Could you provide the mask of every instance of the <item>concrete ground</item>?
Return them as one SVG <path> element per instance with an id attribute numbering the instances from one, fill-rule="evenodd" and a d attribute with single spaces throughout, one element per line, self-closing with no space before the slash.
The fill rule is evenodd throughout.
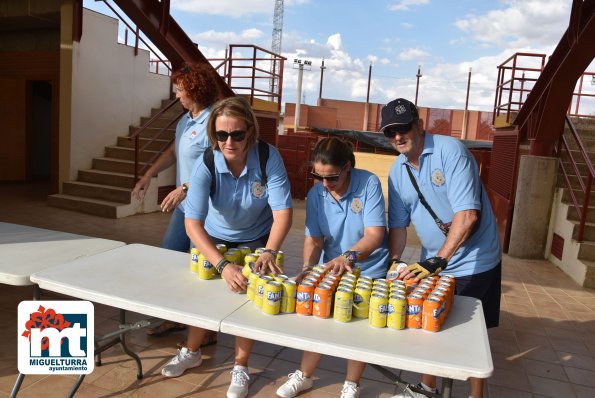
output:
<path id="1" fill-rule="evenodd" d="M 581 287 L 546 260 L 520 260 L 503 255 L 503 285 L 500 327 L 488 331 L 495 370 L 487 385 L 486 397 L 595 397 L 595 291 Z M 160 368 L 174 355 L 176 343 L 185 338 L 182 332 L 159 338 L 150 338 L 141 330 L 128 335 L 129 346 L 142 358 L 144 378 L 137 381 L 135 363 L 116 346 L 103 354 L 103 364 L 86 377 L 76 397 L 224 397 L 229 383 L 229 372 L 233 364 L 233 337 L 219 333 L 219 343 L 203 350 L 204 364 L 175 379 L 162 378 Z M 143 243 L 158 246 L 169 219 L 167 214 L 156 213 L 113 220 L 47 207 L 44 200 L 48 191 L 47 184 L 0 184 L 0 221 L 9 222 L 135 243 Z M 301 353 L 295 350 L 269 344 L 257 343 L 250 361 L 251 384 L 249 397 L 273 397 L 276 389 L 298 366 Z M 32 288 L 1 285 L 0 294 L 0 393 L 9 394 L 17 375 L 17 304 L 32 297 Z M 344 378 L 345 360 L 325 356 L 315 375 L 314 389 L 299 397 L 338 397 Z M 19 397 L 65 397 L 71 386 L 74 376 L 26 376 Z M 288 274 L 300 267 L 305 210 L 303 202 L 296 201 L 293 227 L 284 246 Z M 390 381 L 368 366 L 362 381 L 362 397 L 390 397 L 395 389 Z M 117 327 L 118 310 L 114 308 L 96 305 L 96 334 L 112 331 Z M 411 233 L 405 255 L 410 262 L 419 257 L 419 243 Z M 454 397 L 468 397 L 467 382 L 454 381 Z M 419 376 L 403 371 L 401 377 L 416 383 Z M 142 319 L 141 314 L 132 314 L 131 319 Z M 57 297 L 47 293 L 43 299 L 52 299 Z"/>

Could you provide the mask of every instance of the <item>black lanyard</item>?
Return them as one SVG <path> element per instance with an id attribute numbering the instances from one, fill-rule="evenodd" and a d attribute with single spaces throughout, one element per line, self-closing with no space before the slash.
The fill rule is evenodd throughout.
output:
<path id="1" fill-rule="evenodd" d="M 421 192 L 417 183 L 408 165 L 405 165 L 412 184 L 417 192 L 419 199 L 421 203 L 428 211 L 438 227 L 443 233 L 446 237 L 449 231 L 449 226 L 442 222 L 442 221 L 433 210 L 430 206 Z"/>

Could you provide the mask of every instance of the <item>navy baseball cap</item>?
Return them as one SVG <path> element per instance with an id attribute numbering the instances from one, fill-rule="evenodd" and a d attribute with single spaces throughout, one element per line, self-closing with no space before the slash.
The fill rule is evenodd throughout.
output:
<path id="1" fill-rule="evenodd" d="M 382 108 L 381 115 L 381 126 L 379 131 L 382 132 L 387 127 L 395 125 L 405 125 L 419 119 L 418 111 L 415 105 L 411 102 L 403 98 L 399 98 L 390 102 Z"/>

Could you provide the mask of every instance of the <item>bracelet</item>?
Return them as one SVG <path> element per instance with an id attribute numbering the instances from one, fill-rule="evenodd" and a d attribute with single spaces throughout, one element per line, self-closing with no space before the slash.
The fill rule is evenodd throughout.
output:
<path id="1" fill-rule="evenodd" d="M 230 261 L 225 258 L 224 258 L 220 260 L 215 267 L 218 273 L 221 274 L 224 268 L 229 264 L 230 264 Z"/>
<path id="2" fill-rule="evenodd" d="M 272 249 L 266 249 L 262 250 L 263 255 L 264 253 L 268 253 L 272 255 L 276 258 L 276 257 L 278 253 L 278 252 Z"/>
<path id="3" fill-rule="evenodd" d="M 301 271 L 302 273 L 306 273 L 313 270 L 314 266 L 312 265 L 304 264 Z"/>
<path id="4" fill-rule="evenodd" d="M 389 260 L 389 267 L 394 264 L 397 264 L 402 262 L 401 260 L 397 258 L 392 258 L 394 259 Z"/>
<path id="5" fill-rule="evenodd" d="M 351 266 L 352 265 L 357 261 L 357 257 L 358 251 L 354 251 L 348 250 L 343 253 L 340 255 L 346 258 L 349 262 Z"/>
<path id="6" fill-rule="evenodd" d="M 186 194 L 188 193 L 189 185 L 188 187 L 187 183 L 184 183 L 181 185 L 183 193 Z"/>

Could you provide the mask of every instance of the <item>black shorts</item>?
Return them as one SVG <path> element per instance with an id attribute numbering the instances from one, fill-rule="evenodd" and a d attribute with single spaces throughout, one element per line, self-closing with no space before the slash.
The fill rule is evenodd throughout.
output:
<path id="1" fill-rule="evenodd" d="M 231 242 L 216 238 L 211 236 L 211 239 L 215 245 L 218 244 L 225 244 L 229 248 L 235 248 L 241 246 L 249 246 L 253 253 L 256 248 L 265 248 L 269 237 L 269 233 L 265 235 L 252 241 L 242 242 Z"/>
<path id="2" fill-rule="evenodd" d="M 473 297 L 479 299 L 482 303 L 485 320 L 487 328 L 497 327 L 499 323 L 501 288 L 501 261 L 497 266 L 490 270 L 482 273 L 456 278 L 456 287 L 455 294 L 463 296 Z"/>

